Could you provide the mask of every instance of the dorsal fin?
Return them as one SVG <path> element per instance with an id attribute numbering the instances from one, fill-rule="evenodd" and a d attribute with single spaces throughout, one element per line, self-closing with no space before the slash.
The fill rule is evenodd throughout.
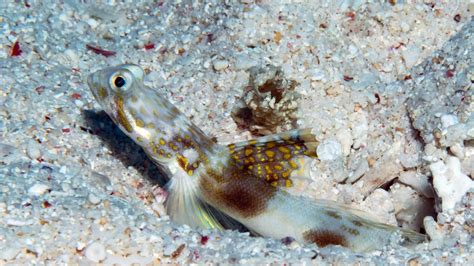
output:
<path id="1" fill-rule="evenodd" d="M 308 159 L 312 158 L 316 158 L 316 149 L 318 142 L 315 137 L 311 132 L 311 128 L 310 129 L 294 130 L 278 134 L 266 136 L 251 140 L 228 145 L 228 148 L 231 155 L 231 162 L 235 167 L 256 177 L 264 179 L 265 181 L 274 186 L 290 187 L 294 185 L 294 178 L 297 176 L 305 176 L 304 172 Z"/>

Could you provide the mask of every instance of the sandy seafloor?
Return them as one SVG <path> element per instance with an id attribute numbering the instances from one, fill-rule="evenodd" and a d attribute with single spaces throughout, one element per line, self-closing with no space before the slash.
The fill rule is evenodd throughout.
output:
<path id="1" fill-rule="evenodd" d="M 145 1 L 98 3 L 91 1 L 26 1 L 1 1 L 0 11 L 0 264 L 116 263 L 121 264 L 181 263 L 300 264 L 474 264 L 474 185 L 472 180 L 474 171 L 473 62 L 473 3 L 469 1 L 389 1 L 385 3 L 367 3 L 363 1 L 328 1 L 325 5 L 314 1 Z M 289 191 L 310 197 L 330 199 L 362 209 L 378 220 L 428 233 L 429 241 L 414 247 L 401 247 L 395 243 L 367 253 L 356 253 L 340 247 L 319 248 L 289 240 L 274 240 L 231 231 L 196 230 L 171 223 L 163 207 L 166 194 L 161 188 L 164 179 L 142 151 L 120 132 L 93 99 L 85 81 L 91 71 L 126 62 L 142 65 L 148 74 L 145 82 L 171 101 L 205 132 L 223 144 L 252 138 L 255 128 L 272 134 L 291 128 L 311 128 L 321 142 L 317 160 L 310 163 L 307 178 Z M 277 127 L 266 128 L 267 124 L 238 125 L 231 113 L 247 95 L 250 69 L 268 66 L 278 67 L 286 80 L 298 85 L 282 94 L 295 96 L 280 106 L 268 95 L 258 95 L 247 103 L 255 116 L 262 112 L 279 121 Z M 87 48 L 87 44 L 111 52 L 105 56 Z"/>

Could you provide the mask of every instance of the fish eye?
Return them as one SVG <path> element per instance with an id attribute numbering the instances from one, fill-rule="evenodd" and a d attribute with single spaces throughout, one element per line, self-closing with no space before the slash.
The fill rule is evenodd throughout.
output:
<path id="1" fill-rule="evenodd" d="M 118 76 L 114 78 L 113 83 L 116 87 L 121 88 L 124 86 L 125 86 L 126 82 L 125 78 L 121 76 Z"/>

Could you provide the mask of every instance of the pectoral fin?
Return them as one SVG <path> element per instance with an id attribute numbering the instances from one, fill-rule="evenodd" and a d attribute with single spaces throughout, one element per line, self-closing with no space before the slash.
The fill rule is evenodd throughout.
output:
<path id="1" fill-rule="evenodd" d="M 168 197 L 165 203 L 168 215 L 170 216 L 172 221 L 181 224 L 186 224 L 193 228 L 212 229 L 222 230 L 227 229 L 232 229 L 242 231 L 248 230 L 242 225 L 230 217 L 201 200 L 198 190 L 196 188 L 193 178 L 185 174 L 178 174 L 173 175 L 173 176 L 167 185 Z"/>

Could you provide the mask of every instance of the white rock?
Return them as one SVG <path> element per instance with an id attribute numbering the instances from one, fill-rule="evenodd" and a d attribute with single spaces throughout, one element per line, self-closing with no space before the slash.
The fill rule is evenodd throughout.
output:
<path id="1" fill-rule="evenodd" d="M 404 32 L 408 32 L 410 29 L 410 25 L 404 21 L 401 21 L 400 26 L 400 27 L 403 33 Z"/>
<path id="2" fill-rule="evenodd" d="M 402 224 L 404 228 L 405 226 L 413 230 L 418 231 L 421 227 L 423 223 L 423 217 L 434 214 L 433 200 L 429 200 L 419 195 L 416 191 L 409 187 L 402 184 L 397 183 L 390 188 L 390 193 L 394 203 L 395 211 L 398 222 Z"/>
<path id="3" fill-rule="evenodd" d="M 417 62 L 421 51 L 420 50 L 417 46 L 413 45 L 408 45 L 405 50 L 402 51 L 402 55 L 405 62 L 406 67 L 409 68 L 413 67 Z"/>
<path id="4" fill-rule="evenodd" d="M 441 119 L 441 123 L 443 128 L 447 128 L 451 126 L 459 123 L 457 116 L 448 114 L 443 114 L 445 115 L 442 115 L 440 119 Z"/>
<path id="5" fill-rule="evenodd" d="M 28 190 L 28 195 L 33 196 L 40 196 L 44 194 L 50 187 L 47 185 L 38 183 L 36 184 L 35 184 L 31 187 Z"/>
<path id="6" fill-rule="evenodd" d="M 350 129 L 346 128 L 341 128 L 336 134 L 336 139 L 341 143 L 343 155 L 347 157 L 350 153 L 352 144 L 353 143 L 351 134 Z"/>
<path id="7" fill-rule="evenodd" d="M 334 140 L 326 140 L 317 147 L 317 152 L 318 158 L 322 161 L 329 161 L 334 160 L 342 156 L 342 147 L 340 143 L 338 141 Z"/>
<path id="8" fill-rule="evenodd" d="M 241 70 L 245 70 L 257 65 L 257 61 L 250 58 L 246 56 L 239 56 L 237 58 L 236 57 L 235 68 Z"/>
<path id="9" fill-rule="evenodd" d="M 364 207 L 364 209 L 371 210 L 367 213 L 366 217 L 373 220 L 385 223 L 396 224 L 397 222 L 394 215 L 394 205 L 390 196 L 388 192 L 382 189 L 376 189 L 366 198 L 362 204 Z"/>
<path id="10" fill-rule="evenodd" d="M 368 129 L 368 125 L 367 114 L 364 112 L 355 112 L 349 116 L 351 123 L 352 135 L 354 139 L 353 145 L 352 145 L 354 149 L 358 149 L 362 146 L 366 146 L 367 141 Z"/>
<path id="11" fill-rule="evenodd" d="M 88 199 L 91 204 L 96 205 L 100 203 L 101 201 L 102 200 L 93 193 L 91 193 L 88 195 Z"/>
<path id="12" fill-rule="evenodd" d="M 229 62 L 226 60 L 216 60 L 213 62 L 213 66 L 216 71 L 219 71 L 225 69 L 229 66 Z"/>
<path id="13" fill-rule="evenodd" d="M 0 249 L 0 259 L 5 260 L 12 260 L 17 256 L 20 251 L 20 249 L 19 248 L 9 247 L 8 246 Z"/>
<path id="14" fill-rule="evenodd" d="M 106 252 L 105 248 L 101 243 L 95 242 L 91 244 L 86 248 L 85 253 L 86 258 L 92 261 L 97 263 L 105 259 L 106 257 Z"/>
<path id="15" fill-rule="evenodd" d="M 413 170 L 409 170 L 411 171 L 405 171 L 401 173 L 399 177 L 399 181 L 411 187 L 422 194 L 426 197 L 429 198 L 433 198 L 434 196 L 434 192 L 432 187 L 428 181 L 428 177 L 424 175 L 420 174 Z"/>
<path id="16" fill-rule="evenodd" d="M 36 159 L 40 157 L 41 156 L 41 152 L 40 145 L 34 141 L 29 141 L 27 145 L 26 150 L 27 154 L 30 159 Z"/>
<path id="17" fill-rule="evenodd" d="M 320 69 L 316 68 L 315 68 L 310 71 L 310 75 L 309 76 L 311 80 L 315 81 L 319 81 L 324 79 L 325 75 L 324 71 Z"/>
<path id="18" fill-rule="evenodd" d="M 438 224 L 434 221 L 433 217 L 429 216 L 426 216 L 423 221 L 424 227 L 426 232 L 432 241 L 433 240 L 440 240 L 444 238 L 443 233 L 441 230 L 441 229 Z"/>
<path id="19" fill-rule="evenodd" d="M 469 189 L 474 188 L 474 181 L 472 180 L 466 175 L 461 172 L 461 166 L 460 161 L 457 157 L 449 156 L 448 157 L 445 163 L 441 161 L 433 163 L 429 166 L 433 176 L 433 184 L 436 192 L 442 200 L 442 211 L 445 212 L 454 208 L 456 203 L 460 201 L 464 195 Z"/>
<path id="20" fill-rule="evenodd" d="M 167 244 L 166 244 L 163 249 L 163 255 L 166 256 L 171 256 L 173 253 L 177 248 L 177 246 L 171 243 Z"/>
<path id="21" fill-rule="evenodd" d="M 449 148 L 452 153 L 457 157 L 460 159 L 463 159 L 464 157 L 464 145 L 459 143 L 456 143 L 449 147 Z"/>
<path id="22" fill-rule="evenodd" d="M 352 183 L 356 181 L 357 180 L 368 171 L 369 167 L 367 160 L 365 158 L 361 158 L 357 165 L 355 169 L 349 173 L 349 174 L 347 182 Z"/>
<path id="23" fill-rule="evenodd" d="M 13 226 L 24 226 L 33 224 L 33 220 L 32 219 L 22 220 L 14 218 L 8 218 L 4 220 L 5 224 Z"/>
<path id="24" fill-rule="evenodd" d="M 75 51 L 71 49 L 68 49 L 64 51 L 64 56 L 73 64 L 77 63 L 79 61 L 79 57 Z"/>

